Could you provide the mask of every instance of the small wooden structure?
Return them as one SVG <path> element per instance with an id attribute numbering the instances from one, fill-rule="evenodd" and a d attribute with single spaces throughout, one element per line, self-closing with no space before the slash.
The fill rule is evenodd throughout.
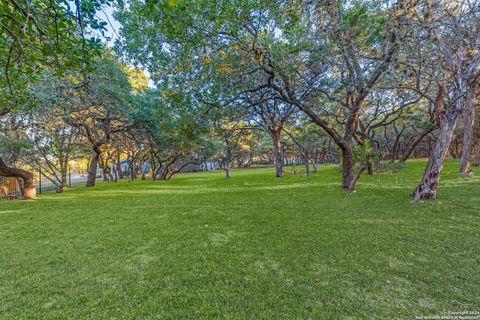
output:
<path id="1" fill-rule="evenodd" d="M 7 200 L 14 199 L 18 199 L 22 197 L 22 194 L 21 187 L 17 179 L 13 177 L 4 177 L 0 176 L 0 200 L 7 199 Z"/>

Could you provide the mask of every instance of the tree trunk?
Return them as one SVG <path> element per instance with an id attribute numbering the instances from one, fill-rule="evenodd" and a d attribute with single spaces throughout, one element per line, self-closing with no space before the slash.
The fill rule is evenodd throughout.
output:
<path id="1" fill-rule="evenodd" d="M 442 171 L 445 158 L 449 149 L 457 122 L 463 108 L 462 107 L 463 99 L 459 99 L 447 112 L 440 126 L 440 131 L 438 137 L 430 154 L 428 162 L 421 181 L 417 188 L 412 193 L 412 197 L 414 201 L 429 199 L 436 199 L 436 190 L 440 180 L 441 171 Z"/>
<path id="2" fill-rule="evenodd" d="M 152 171 L 152 180 L 155 181 L 156 181 L 160 172 L 162 165 L 160 162 L 159 165 L 155 167 Z"/>
<path id="3" fill-rule="evenodd" d="M 117 170 L 118 178 L 120 179 L 124 179 L 124 174 L 121 165 L 120 153 L 118 151 L 117 153 L 116 170 Z"/>
<path id="4" fill-rule="evenodd" d="M 462 150 L 461 154 L 460 169 L 460 175 L 471 175 L 472 173 L 469 163 L 471 152 L 473 134 L 474 116 L 475 115 L 473 97 L 471 90 L 468 90 L 466 96 L 465 103 L 466 101 L 464 116 L 464 130 Z"/>
<path id="5" fill-rule="evenodd" d="M 230 179 L 231 177 L 230 163 L 226 160 L 224 160 L 224 166 L 223 166 L 225 173 L 225 178 Z"/>
<path id="6" fill-rule="evenodd" d="M 351 145 L 347 145 L 341 149 L 342 153 L 342 188 L 351 191 L 355 191 L 354 170 L 354 166 L 353 151 Z"/>
<path id="7" fill-rule="evenodd" d="M 89 161 L 88 171 L 88 175 L 87 180 L 86 187 L 93 187 L 96 185 L 97 167 L 100 154 L 100 150 L 97 148 L 92 148 L 90 162 Z"/>
<path id="8" fill-rule="evenodd" d="M 474 160 L 474 166 L 480 166 L 480 137 L 477 143 L 477 149 L 476 154 Z"/>
<path id="9" fill-rule="evenodd" d="M 274 148 L 275 176 L 278 177 L 282 177 L 283 175 L 283 154 L 281 145 L 280 134 L 280 130 L 279 132 L 275 132 L 271 134 L 273 142 Z"/>
<path id="10" fill-rule="evenodd" d="M 21 178 L 23 181 L 23 198 L 26 200 L 31 200 L 36 199 L 36 188 L 34 182 L 32 173 L 22 169 L 14 168 L 7 166 L 0 156 L 0 175 L 6 177 L 10 177 Z"/>
<path id="11" fill-rule="evenodd" d="M 165 168 L 161 171 L 160 178 L 160 180 L 166 180 L 167 174 L 168 176 L 168 170 L 169 169 Z"/>
<path id="12" fill-rule="evenodd" d="M 100 166 L 101 172 L 103 179 L 104 182 L 109 182 L 109 174 L 106 173 L 105 170 L 106 167 L 104 166 Z"/>
<path id="13" fill-rule="evenodd" d="M 367 165 L 367 173 L 370 177 L 371 176 L 374 174 L 373 168 L 373 164 L 369 162 Z"/>
<path id="14" fill-rule="evenodd" d="M 65 169 L 61 168 L 61 187 L 63 192 L 63 189 L 68 187 L 67 177 L 68 171 L 67 173 L 67 169 Z"/>
<path id="15" fill-rule="evenodd" d="M 127 159 L 128 169 L 129 173 L 128 171 L 129 180 L 131 181 L 135 180 L 136 176 L 135 166 L 134 164 L 134 160 L 133 158 L 129 156 Z"/>
<path id="16" fill-rule="evenodd" d="M 316 157 L 315 156 L 312 160 L 311 164 L 312 162 L 312 166 L 313 172 L 315 175 L 317 172 L 317 168 L 315 160 Z"/>
<path id="17" fill-rule="evenodd" d="M 118 173 L 115 165 L 112 165 L 112 167 L 113 181 L 116 183 L 118 180 Z"/>

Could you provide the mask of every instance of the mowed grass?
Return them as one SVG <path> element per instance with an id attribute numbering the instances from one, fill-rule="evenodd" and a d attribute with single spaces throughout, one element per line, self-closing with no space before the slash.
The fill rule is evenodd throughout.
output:
<path id="1" fill-rule="evenodd" d="M 271 168 L 233 171 L 233 179 L 225 180 L 222 172 L 182 174 L 170 181 L 103 184 L 93 189 L 79 189 L 60 194 L 45 194 L 35 202 L 0 202 L 0 319 L 177 319 L 181 318 L 286 319 L 412 319 L 416 316 L 445 315 L 450 311 L 480 310 L 480 180 L 478 176 L 466 178 L 457 174 L 458 162 L 447 162 L 436 202 L 410 203 L 409 193 L 420 179 L 425 162 L 412 160 L 400 173 L 362 177 L 355 195 L 340 190 L 340 172 L 337 166 L 323 166 L 313 177 L 292 176 L 276 179 Z"/>

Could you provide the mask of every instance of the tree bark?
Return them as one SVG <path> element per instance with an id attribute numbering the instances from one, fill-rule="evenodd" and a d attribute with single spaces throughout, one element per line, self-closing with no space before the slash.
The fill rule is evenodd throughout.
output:
<path id="1" fill-rule="evenodd" d="M 225 173 L 225 177 L 228 179 L 232 178 L 231 177 L 231 172 L 230 168 L 226 168 L 224 169 Z"/>
<path id="2" fill-rule="evenodd" d="M 231 174 L 230 165 L 228 161 L 229 160 L 224 160 L 224 164 L 225 178 L 229 179 L 231 178 Z"/>
<path id="3" fill-rule="evenodd" d="M 305 163 L 306 176 L 307 178 L 310 177 L 310 169 L 309 164 L 310 163 L 306 162 Z"/>
<path id="4" fill-rule="evenodd" d="M 315 157 L 316 158 L 315 156 L 312 160 L 312 167 L 314 175 L 316 172 L 317 174 L 317 169 Z"/>
<path id="5" fill-rule="evenodd" d="M 476 153 L 473 164 L 475 166 L 480 166 L 480 137 L 477 143 L 477 148 Z"/>
<path id="6" fill-rule="evenodd" d="M 88 169 L 88 175 L 87 180 L 86 187 L 94 187 L 96 184 L 97 168 L 99 157 L 101 153 L 98 147 L 93 147 L 91 151 L 91 155 L 89 164 Z"/>
<path id="7" fill-rule="evenodd" d="M 36 199 L 36 188 L 34 182 L 32 173 L 22 169 L 9 167 L 6 164 L 0 156 L 0 175 L 6 177 L 10 177 L 21 178 L 24 184 L 23 187 L 23 198 L 26 200 L 31 200 Z"/>
<path id="8" fill-rule="evenodd" d="M 128 174 L 127 172 L 130 181 L 132 181 L 136 179 L 136 177 L 135 162 L 134 164 L 135 159 L 129 155 L 127 158 L 128 170 Z"/>
<path id="9" fill-rule="evenodd" d="M 373 168 L 373 164 L 369 162 L 367 165 L 367 173 L 370 177 L 371 176 L 374 174 Z"/>
<path id="10" fill-rule="evenodd" d="M 118 173 L 115 165 L 112 165 L 112 171 L 113 181 L 116 183 L 118 180 Z"/>
<path id="11" fill-rule="evenodd" d="M 342 188 L 353 192 L 355 189 L 356 181 L 354 181 L 354 166 L 353 151 L 351 145 L 347 145 L 341 149 L 342 153 Z"/>
<path id="12" fill-rule="evenodd" d="M 350 191 L 355 192 L 355 188 L 356 184 L 364 170 L 365 170 L 365 166 L 362 164 L 361 164 L 359 169 L 355 175 L 354 175 L 350 184 Z"/>
<path id="13" fill-rule="evenodd" d="M 473 97 L 471 90 L 468 90 L 466 94 L 465 104 L 464 121 L 464 131 L 462 148 L 460 164 L 460 175 L 471 175 L 472 173 L 469 162 L 471 153 L 473 135 L 474 115 L 475 115 Z"/>
<path id="14" fill-rule="evenodd" d="M 105 161 L 105 163 L 104 164 L 100 158 L 99 163 L 99 165 L 101 173 L 102 178 L 104 182 L 108 182 L 109 180 L 109 176 L 105 171 L 106 167 L 108 167 L 108 166 Z"/>
<path id="15" fill-rule="evenodd" d="M 280 131 L 278 132 L 272 133 L 272 137 L 274 148 L 275 169 L 275 176 L 278 177 L 282 177 L 283 175 L 283 151 L 281 146 Z"/>
<path id="16" fill-rule="evenodd" d="M 162 166 L 161 162 L 159 162 L 158 167 L 157 165 L 154 169 L 153 167 L 152 174 L 152 180 L 155 181 L 156 181 L 158 177 Z"/>
<path id="17" fill-rule="evenodd" d="M 59 189 L 61 188 L 62 192 L 63 190 L 63 189 L 68 187 L 67 177 L 68 173 L 67 171 L 68 169 L 61 168 L 61 185 Z"/>
<path id="18" fill-rule="evenodd" d="M 451 108 L 447 112 L 440 126 L 440 131 L 438 137 L 430 154 L 428 162 L 421 181 L 417 188 L 412 193 L 412 197 L 414 201 L 430 199 L 436 199 L 436 190 L 440 180 L 441 171 L 442 171 L 445 158 L 449 149 L 458 119 L 463 110 L 462 99 L 459 98 Z"/>
<path id="19" fill-rule="evenodd" d="M 124 179 L 124 174 L 121 165 L 121 161 L 120 156 L 121 156 L 119 152 L 117 152 L 116 163 L 116 168 L 119 180 L 120 179 Z"/>

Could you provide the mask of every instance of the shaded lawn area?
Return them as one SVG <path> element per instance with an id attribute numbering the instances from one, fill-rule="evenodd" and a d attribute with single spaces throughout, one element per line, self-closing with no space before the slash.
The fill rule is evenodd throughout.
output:
<path id="1" fill-rule="evenodd" d="M 79 189 L 60 194 L 45 194 L 36 202 L 0 202 L 0 319 L 65 318 L 119 319 L 172 318 L 292 319 L 299 318 L 406 319 L 455 311 L 480 310 L 480 177 L 458 177 L 458 162 L 447 162 L 439 191 L 439 200 L 425 203 L 410 203 L 409 193 L 419 181 L 425 162 L 412 160 L 400 173 L 361 177 L 356 194 L 340 191 L 340 170 L 335 166 L 320 167 L 319 172 L 310 178 L 292 176 L 276 179 L 272 168 L 233 170 L 233 179 L 226 181 L 221 171 L 179 175 L 170 181 L 103 184 L 93 189 Z"/>

